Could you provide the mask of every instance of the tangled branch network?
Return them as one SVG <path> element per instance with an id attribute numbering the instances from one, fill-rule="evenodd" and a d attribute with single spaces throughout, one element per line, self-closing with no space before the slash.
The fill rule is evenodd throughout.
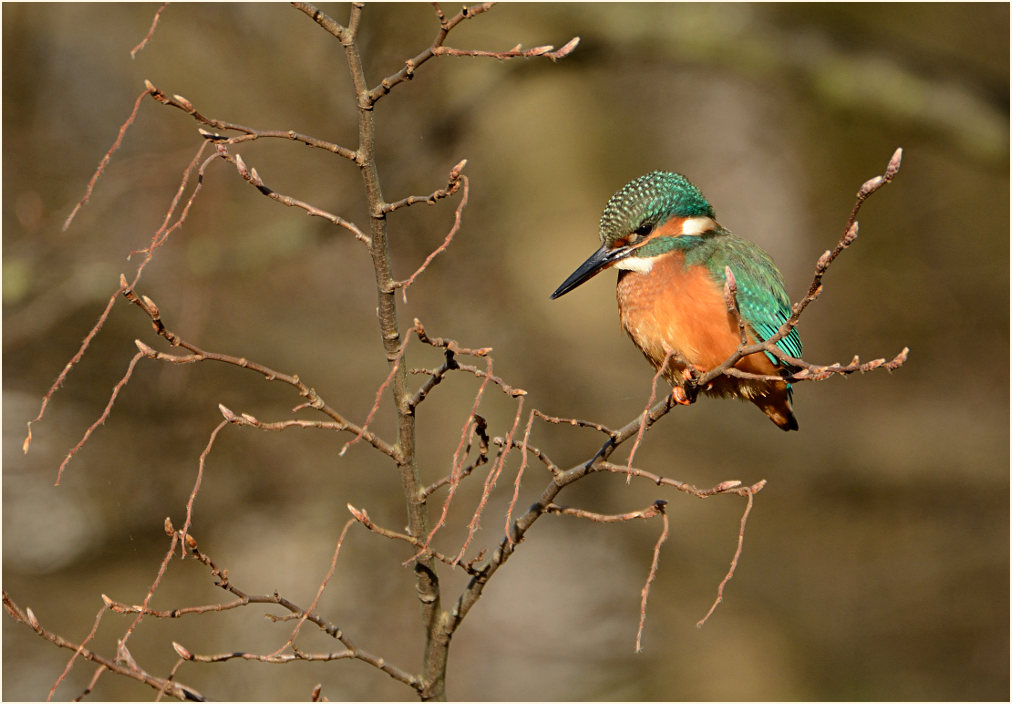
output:
<path id="1" fill-rule="evenodd" d="M 613 524 L 644 520 L 661 523 L 640 595 L 634 649 L 642 649 L 649 591 L 658 572 L 661 549 L 669 534 L 668 497 L 622 513 L 606 514 L 560 503 L 562 491 L 592 473 L 613 473 L 702 499 L 718 495 L 737 495 L 745 501 L 731 563 L 700 626 L 714 613 L 740 560 L 747 520 L 765 479 L 746 484 L 733 478 L 704 489 L 633 465 L 646 432 L 674 408 L 690 403 L 720 375 L 745 375 L 733 365 L 743 357 L 764 350 L 795 367 L 790 382 L 821 381 L 834 376 L 897 368 L 906 360 L 906 348 L 890 360 L 821 365 L 789 357 L 776 346 L 822 291 L 822 278 L 832 263 L 858 236 L 857 216 L 863 202 L 897 175 L 902 152 L 898 149 L 883 174 L 863 184 L 839 242 L 819 258 L 811 286 L 775 335 L 762 343 L 749 343 L 742 324 L 739 348 L 722 365 L 687 378 L 679 396 L 667 393 L 658 401 L 656 374 L 642 411 L 619 427 L 577 418 L 553 416 L 525 405 L 532 394 L 494 374 L 491 347 L 466 347 L 455 340 L 430 334 L 417 318 L 403 330 L 398 321 L 398 301 L 460 233 L 470 191 L 465 158 L 458 161 L 429 193 L 385 200 L 376 163 L 374 114 L 381 102 L 436 57 L 561 60 L 576 49 L 578 36 L 561 45 L 499 51 L 452 48 L 445 43 L 454 28 L 491 10 L 492 3 L 466 7 L 451 17 L 435 4 L 436 35 L 432 43 L 375 84 L 367 81 L 357 35 L 365 13 L 362 3 L 353 3 L 346 23 L 341 23 L 307 2 L 292 5 L 340 43 L 347 60 L 358 119 L 359 143 L 353 148 L 287 129 L 263 129 L 213 117 L 183 96 L 167 92 L 148 82 L 64 226 L 68 228 L 87 201 L 146 98 L 181 112 L 197 123 L 199 140 L 163 220 L 145 247 L 130 254 L 140 259 L 131 278 L 122 274 L 96 322 L 44 396 L 37 416 L 29 422 L 24 452 L 32 446 L 32 425 L 43 420 L 49 403 L 100 331 L 117 301 L 124 300 L 153 326 L 156 341 L 135 340 L 136 351 L 100 414 L 65 456 L 55 475 L 59 485 L 71 460 L 112 413 L 118 396 L 145 360 L 171 366 L 214 363 L 241 369 L 260 379 L 290 387 L 296 405 L 280 417 L 264 419 L 219 403 L 220 417 L 200 453 L 182 521 L 165 518 L 166 548 L 153 581 L 140 600 L 104 595 L 89 635 L 76 642 L 43 625 L 30 607 L 21 607 L 4 591 L 3 602 L 8 615 L 54 645 L 73 653 L 49 692 L 51 698 L 78 662 L 95 666 L 83 698 L 107 672 L 144 683 L 163 696 L 202 701 L 205 695 L 179 680 L 187 669 L 240 659 L 264 663 L 357 660 L 406 687 L 423 700 L 446 698 L 448 652 L 453 635 L 484 593 L 485 587 L 520 547 L 536 523 L 546 516 Z M 378 383 L 371 407 L 361 415 L 338 409 L 324 383 L 309 384 L 297 373 L 282 371 L 238 353 L 209 350 L 170 324 L 172 306 L 160 306 L 141 290 L 142 272 L 184 222 L 217 162 L 272 201 L 328 223 L 366 249 L 376 282 L 376 320 L 388 372 Z M 258 593 L 235 584 L 223 562 L 202 550 L 192 530 L 196 504 L 216 443 L 229 426 L 270 433 L 298 429 L 333 433 L 345 440 L 336 454 L 346 458 L 348 448 L 363 442 L 398 474 L 403 494 L 408 526 L 396 530 L 373 519 L 366 507 L 352 505 L 309 604 L 278 593 Z M 337 570 L 345 543 L 366 535 L 404 545 L 405 564 L 413 570 L 424 636 L 421 665 L 413 669 L 363 647 L 334 620 L 321 613 L 321 597 Z M 369 222 L 357 222 L 272 187 L 242 151 L 261 140 L 284 140 L 328 152 L 359 170 Z M 177 659 L 169 671 L 156 675 L 136 662 L 127 645 L 147 619 L 210 618 L 234 610 L 260 611 L 285 628 L 272 649 L 202 653 L 191 644 L 171 643 Z M 476 386 L 470 405 L 461 411 L 455 450 L 438 471 L 419 462 L 416 417 L 450 375 L 466 375 Z M 458 198 L 449 228 L 427 256 L 404 279 L 393 276 L 388 228 L 397 214 L 419 204 L 434 205 Z M 151 604 L 176 556 L 201 564 L 211 582 L 228 596 L 225 601 L 158 609 Z M 536 422 L 587 429 L 604 436 L 580 462 L 565 469 L 551 458 L 552 450 L 532 442 Z M 512 489 L 497 538 L 480 547 L 481 523 L 501 477 L 513 471 Z M 500 435 L 493 434 L 481 406 L 489 389 L 516 404 L 512 420 Z M 133 617 L 112 655 L 98 652 L 93 644 L 108 613 Z M 466 525 L 453 525 L 451 510 L 465 481 L 485 473 Z M 301 634 L 310 628 L 332 639 L 334 650 L 307 650 Z M 728 310 L 740 320 L 735 279 L 729 274 L 724 292 Z M 464 586 L 453 594 L 438 578 L 446 570 L 464 575 Z M 374 420 L 385 412 L 394 420 L 392 433 L 374 430 Z M 165 8 L 163 4 L 135 53 L 149 44 Z M 409 355 L 442 360 L 430 367 L 410 367 Z M 628 442 L 630 449 L 625 462 L 612 462 L 613 453 Z M 535 497 L 527 509 L 517 509 L 524 494 Z M 324 698 L 319 684 L 310 697 Z"/>

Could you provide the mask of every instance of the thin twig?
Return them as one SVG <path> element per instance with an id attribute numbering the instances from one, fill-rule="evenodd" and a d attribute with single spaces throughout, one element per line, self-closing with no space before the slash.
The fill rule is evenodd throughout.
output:
<path id="1" fill-rule="evenodd" d="M 461 200 L 456 209 L 454 223 L 441 244 L 429 254 L 419 268 L 405 280 L 394 282 L 394 287 L 401 288 L 403 301 L 407 303 L 407 288 L 414 282 L 416 278 L 424 272 L 437 255 L 445 251 L 449 246 L 453 238 L 459 230 L 461 223 L 462 212 L 468 201 L 469 193 L 469 179 L 465 176 L 461 176 L 458 171 L 456 178 L 451 172 L 451 179 L 455 177 L 454 183 L 463 182 L 463 192 Z M 455 171 L 461 168 L 466 161 L 455 166 Z"/>
<path id="2" fill-rule="evenodd" d="M 399 460 L 399 451 L 395 447 L 368 430 L 348 420 L 324 401 L 315 390 L 302 382 L 298 375 L 288 375 L 242 357 L 206 351 L 182 338 L 164 325 L 158 308 L 148 296 L 139 296 L 127 285 L 123 290 L 123 295 L 148 315 L 156 332 L 175 347 L 181 347 L 193 353 L 185 357 L 171 355 L 157 351 L 140 341 L 135 339 L 135 344 L 147 357 L 177 364 L 192 363 L 207 360 L 216 361 L 254 371 L 269 381 L 278 381 L 293 386 L 303 398 L 307 399 L 309 406 L 325 414 L 343 426 L 345 430 L 361 436 L 377 449 L 395 460 Z"/>
<path id="3" fill-rule="evenodd" d="M 180 226 L 186 218 L 193 201 L 202 184 L 202 177 L 204 169 L 209 162 L 205 160 L 198 171 L 198 182 L 176 223 L 170 227 L 168 225 L 189 179 L 206 146 L 202 145 L 184 172 L 180 185 L 160 228 L 153 235 L 151 244 L 143 251 L 146 255 L 136 270 L 131 287 L 135 287 L 139 281 L 146 266 L 152 260 L 155 249 L 162 244 L 172 231 Z M 32 439 L 32 424 L 43 420 L 49 402 L 55 393 L 60 388 L 71 371 L 82 358 L 92 341 L 104 325 L 117 299 L 124 290 L 124 279 L 121 274 L 120 287 L 112 293 L 105 308 L 82 342 L 77 351 L 68 362 L 43 397 L 39 412 L 35 418 L 27 423 L 27 434 L 23 444 L 23 453 L 28 453 Z"/>
<path id="4" fill-rule="evenodd" d="M 480 517 L 490 497 L 492 491 L 501 473 L 508 455 L 513 445 L 513 439 L 523 413 L 523 396 L 518 403 L 513 423 L 506 437 L 496 461 L 486 477 L 479 502 L 469 522 L 467 536 L 455 559 L 458 561 L 462 559 L 480 523 Z M 523 456 L 526 460 L 526 452 Z"/>
<path id="5" fill-rule="evenodd" d="M 520 446 L 521 452 L 521 463 L 514 481 L 514 491 L 509 505 L 507 509 L 505 523 L 505 534 L 509 539 L 513 511 L 519 496 L 519 493 L 523 475 L 528 462 L 527 453 L 528 452 L 529 440 L 536 411 L 532 411 L 529 415 L 525 429 L 523 441 Z"/>
<path id="6" fill-rule="evenodd" d="M 642 440 L 647 426 L 646 421 L 649 415 L 650 409 L 656 397 L 657 383 L 667 368 L 670 359 L 676 354 L 673 350 L 669 350 L 666 355 L 662 363 L 658 368 L 653 376 L 651 384 L 651 392 L 641 414 L 641 419 L 634 443 L 630 450 L 627 462 L 627 466 L 631 469 L 635 456 L 636 452 Z M 631 477 L 631 473 L 627 478 L 627 484 Z"/>
<path id="7" fill-rule="evenodd" d="M 279 656 L 289 646 L 295 648 L 294 641 L 310 613 L 316 609 L 327 585 L 335 573 L 337 560 L 346 535 L 349 529 L 355 522 L 354 517 L 346 522 L 338 538 L 327 573 L 321 583 L 313 600 L 304 614 L 299 619 L 291 634 L 284 644 L 270 655 Z"/>
<path id="8" fill-rule="evenodd" d="M 4 607 L 8 614 L 16 620 L 27 625 L 41 637 L 58 646 L 72 650 L 80 657 L 96 663 L 108 670 L 146 684 L 157 691 L 164 691 L 177 699 L 195 701 L 205 701 L 204 697 L 194 688 L 174 682 L 169 682 L 109 659 L 89 649 L 67 640 L 43 627 L 30 609 L 22 610 L 3 590 L 2 597 Z"/>
<path id="9" fill-rule="evenodd" d="M 724 588 L 733 576 L 737 566 L 742 550 L 746 522 L 753 505 L 754 496 L 754 492 L 747 488 L 744 492 L 747 499 L 747 503 L 740 521 L 737 546 L 728 571 L 725 576 L 718 585 L 717 595 L 715 600 L 706 614 L 696 625 L 699 629 L 709 618 L 723 599 Z"/>
<path id="10" fill-rule="evenodd" d="M 740 359 L 758 352 L 768 352 L 788 364 L 808 371 L 808 374 L 796 373 L 787 378 L 791 381 L 820 380 L 832 375 L 869 371 L 881 367 L 891 370 L 901 366 L 907 359 L 909 349 L 905 348 L 890 361 L 878 360 L 861 365 L 857 359 L 849 366 L 836 365 L 820 366 L 790 357 L 776 345 L 796 326 L 802 312 L 822 293 L 822 280 L 829 267 L 841 252 L 850 246 L 857 238 L 859 229 L 857 216 L 865 200 L 893 179 L 899 171 L 902 160 L 902 149 L 898 148 L 893 154 L 884 173 L 868 180 L 860 188 L 843 233 L 834 249 L 825 251 L 817 261 L 812 282 L 805 297 L 792 307 L 792 313 L 774 334 L 762 342 L 747 345 L 741 344 L 732 356 L 719 365 L 709 370 L 693 382 L 695 389 L 704 388 L 720 375 L 745 376 L 748 372 L 731 371 Z"/>
<path id="11" fill-rule="evenodd" d="M 459 471 L 459 477 L 455 477 L 452 468 L 450 473 L 423 489 L 422 495 L 426 498 L 435 491 L 444 486 L 467 476 L 478 467 L 488 462 L 488 455 L 490 440 L 487 431 L 487 422 L 480 414 L 475 414 L 473 417 L 474 425 L 471 432 L 479 437 L 479 453 L 477 458 Z M 471 447 L 470 434 L 467 445 L 463 452 L 463 457 L 469 455 Z M 451 467 L 456 466 L 457 455 L 455 451 L 454 459 L 451 463 Z"/>
<path id="12" fill-rule="evenodd" d="M 216 130 L 235 131 L 243 133 L 244 137 L 230 138 L 200 129 L 200 133 L 205 139 L 226 144 L 255 139 L 287 139 L 330 152 L 354 162 L 358 163 L 358 153 L 354 150 L 349 149 L 336 144 L 291 130 L 260 129 L 205 116 L 197 110 L 191 101 L 179 94 L 168 95 L 146 79 L 146 93 L 159 103 L 182 110 L 198 122 Z"/>
<path id="13" fill-rule="evenodd" d="M 467 563 L 458 560 L 454 557 L 449 556 L 425 546 L 423 542 L 411 536 L 393 531 L 378 525 L 373 522 L 365 509 L 358 509 L 348 503 L 347 508 L 358 521 L 366 528 L 382 536 L 406 542 L 417 548 L 427 552 L 440 561 L 452 567 L 458 567 L 470 574 L 475 574 L 476 570 Z"/>
<path id="14" fill-rule="evenodd" d="M 466 454 L 461 452 L 468 437 L 473 420 L 477 415 L 477 409 L 480 403 L 482 396 L 491 376 L 491 358 L 486 358 L 490 374 L 484 378 L 476 394 L 467 420 L 462 430 L 460 440 L 454 454 L 448 483 L 449 489 L 443 503 L 441 514 L 435 525 L 431 528 L 423 544 L 427 549 L 436 533 L 445 524 L 451 502 L 463 476 L 462 467 Z M 419 325 L 417 319 L 415 325 Z"/>
<path id="15" fill-rule="evenodd" d="M 467 163 L 466 158 L 454 166 L 451 170 L 446 187 L 437 190 L 426 196 L 410 196 L 392 203 L 387 203 L 382 206 L 382 212 L 389 213 L 401 208 L 422 203 L 433 205 L 442 199 L 454 195 L 459 189 L 463 180 L 460 174 Z"/>
<path id="16" fill-rule="evenodd" d="M 556 424 L 567 424 L 576 427 L 582 427 L 591 428 L 603 433 L 610 437 L 615 435 L 615 431 L 601 423 L 573 418 L 563 418 L 554 416 L 550 416 L 537 409 L 533 411 L 539 418 L 549 423 Z"/>
<path id="17" fill-rule="evenodd" d="M 132 358 L 124 375 L 115 385 L 101 415 L 88 427 L 83 436 L 71 449 L 59 466 L 56 480 L 53 484 L 57 486 L 61 483 L 63 471 L 72 458 L 84 445 L 97 427 L 105 423 L 120 392 L 130 379 L 137 363 L 145 354 L 138 352 Z"/>
<path id="18" fill-rule="evenodd" d="M 77 658 L 81 655 L 87 644 L 92 641 L 96 634 L 103 616 L 108 610 L 107 606 L 103 605 L 97 613 L 91 629 L 68 662 L 62 672 L 50 688 L 46 701 L 51 701 L 59 685 L 65 680 Z M 97 678 L 101 672 L 101 670 L 94 675 L 93 683 Z"/>
<path id="19" fill-rule="evenodd" d="M 137 53 L 143 50 L 152 37 L 154 33 L 162 13 L 165 10 L 169 3 L 167 2 L 163 2 L 155 13 L 152 22 L 148 31 L 144 38 L 135 46 L 130 51 L 131 60 L 135 58 Z"/>
<path id="20" fill-rule="evenodd" d="M 104 155 L 89 182 L 84 195 L 74 207 L 63 223 L 62 230 L 66 231 L 82 206 L 88 202 L 97 181 L 103 173 L 113 154 L 121 145 L 127 129 L 133 124 L 142 101 L 149 91 L 145 90 L 136 98 L 132 111 L 126 120 L 120 127 L 117 137 L 112 145 Z"/>
<path id="21" fill-rule="evenodd" d="M 188 536 L 187 547 L 196 559 L 209 568 L 212 574 L 217 580 L 216 585 L 239 598 L 243 605 L 254 604 L 272 604 L 280 606 L 297 618 L 305 616 L 305 620 L 314 624 L 323 632 L 340 642 L 350 652 L 346 657 L 357 659 L 368 664 L 385 673 L 393 679 L 407 685 L 417 691 L 421 691 L 423 685 L 419 678 L 381 657 L 360 648 L 337 626 L 302 608 L 276 592 L 269 595 L 249 595 L 230 581 L 228 570 L 217 566 L 208 555 L 201 552 L 192 536 Z M 197 659 L 186 647 L 174 644 L 179 655 L 186 659 Z"/>
<path id="22" fill-rule="evenodd" d="M 367 235 L 355 224 L 339 216 L 288 195 L 281 194 L 266 186 L 255 168 L 248 168 L 241 156 L 237 154 L 233 156 L 227 149 L 224 142 L 216 142 L 215 147 L 219 156 L 236 166 L 239 175 L 264 195 L 287 206 L 301 209 L 311 216 L 319 217 L 347 230 L 358 240 L 369 246 L 372 239 Z"/>
<path id="23" fill-rule="evenodd" d="M 663 529 L 654 547 L 651 565 L 646 581 L 641 591 L 640 617 L 636 637 L 634 651 L 638 653 L 642 651 L 642 637 L 645 625 L 647 601 L 652 583 L 656 577 L 661 547 L 668 537 L 669 531 L 669 521 L 664 508 L 665 502 L 658 502 L 663 524 Z"/>

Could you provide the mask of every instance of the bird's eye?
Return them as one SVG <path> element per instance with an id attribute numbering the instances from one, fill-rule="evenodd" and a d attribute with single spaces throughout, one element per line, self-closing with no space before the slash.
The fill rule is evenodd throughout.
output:
<path id="1" fill-rule="evenodd" d="M 641 224 L 641 225 L 629 235 L 629 239 L 630 243 L 634 243 L 650 234 L 653 228 L 652 224 L 648 222 Z"/>

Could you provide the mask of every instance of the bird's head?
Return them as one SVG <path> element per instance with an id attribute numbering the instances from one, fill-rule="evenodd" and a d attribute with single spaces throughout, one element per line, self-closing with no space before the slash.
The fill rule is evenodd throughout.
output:
<path id="1" fill-rule="evenodd" d="M 560 297 L 609 267 L 645 272 L 650 270 L 652 258 L 672 248 L 664 241 L 674 237 L 699 235 L 717 228 L 713 209 L 698 188 L 681 175 L 673 172 L 655 171 L 630 181 L 613 195 L 604 209 L 600 223 L 601 247 L 593 254 L 551 295 L 552 299 Z"/>

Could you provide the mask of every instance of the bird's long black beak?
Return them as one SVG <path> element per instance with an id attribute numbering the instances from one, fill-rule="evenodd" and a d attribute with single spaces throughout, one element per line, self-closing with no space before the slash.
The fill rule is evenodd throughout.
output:
<path id="1" fill-rule="evenodd" d="M 604 244 L 596 251 L 567 278 L 549 297 L 554 300 L 574 289 L 591 278 L 614 262 L 629 254 L 631 250 L 628 246 L 610 249 L 607 244 Z"/>

